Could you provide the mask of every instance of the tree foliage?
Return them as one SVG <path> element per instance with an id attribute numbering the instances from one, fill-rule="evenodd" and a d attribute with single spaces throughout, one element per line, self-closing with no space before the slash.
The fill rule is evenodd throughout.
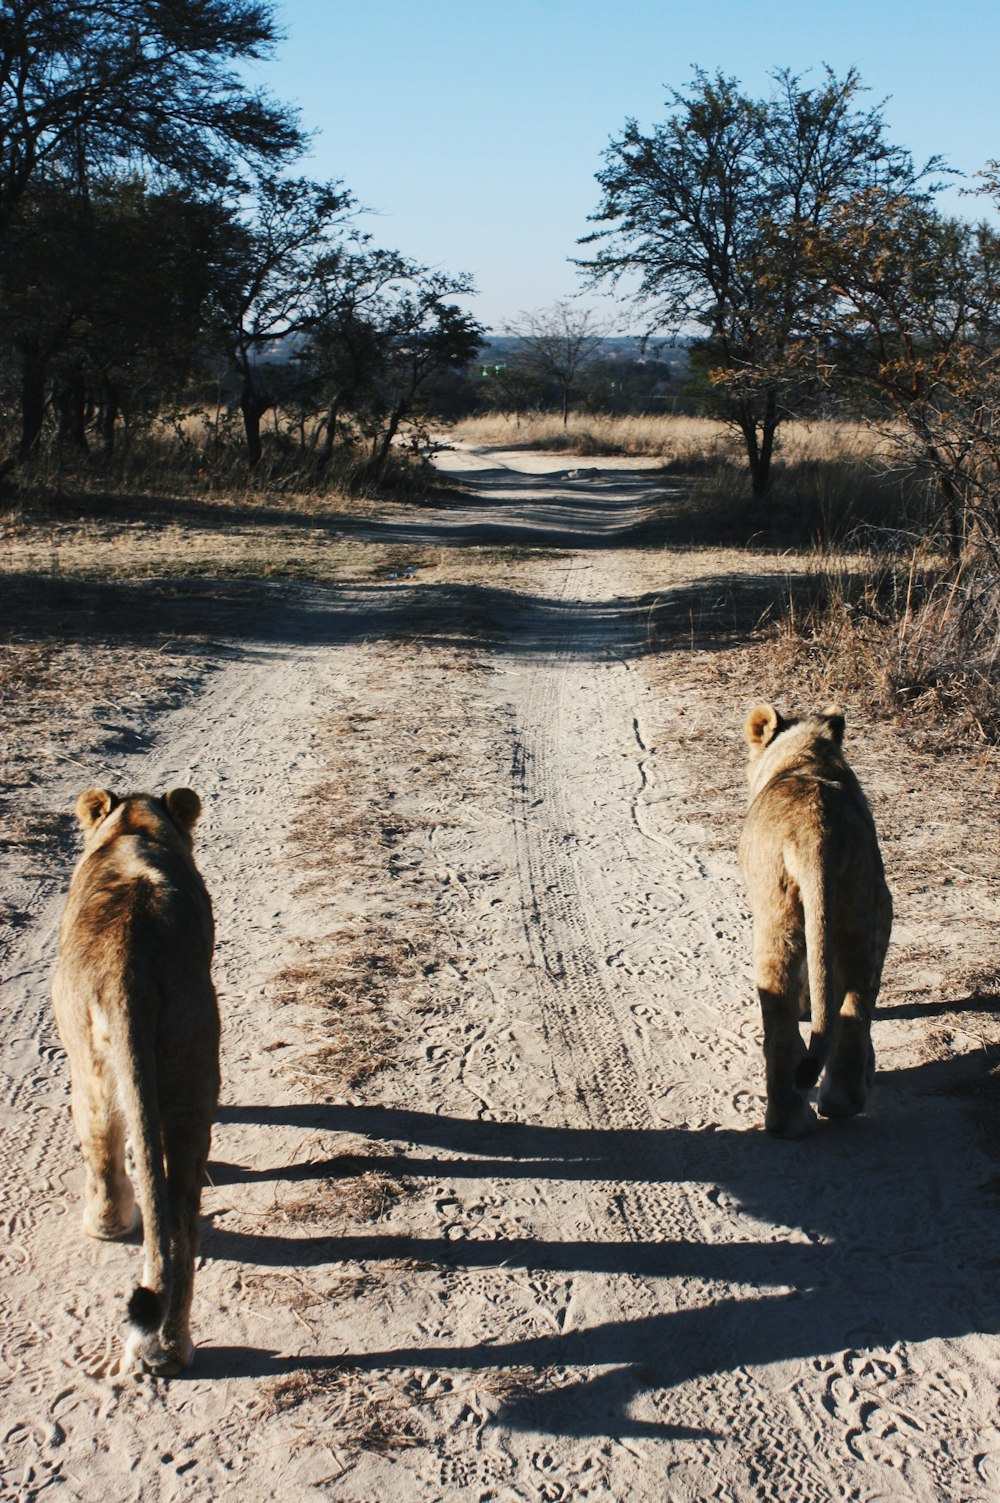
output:
<path id="1" fill-rule="evenodd" d="M 304 142 L 292 111 L 247 87 L 236 65 L 268 56 L 277 36 L 269 5 L 254 0 L 10 0 L 0 6 L 0 240 L 29 187 L 41 178 L 72 183 L 83 190 L 95 174 L 123 168 L 172 174 L 191 187 L 219 187 L 230 182 L 240 163 L 285 162 L 298 154 Z"/>
<path id="2" fill-rule="evenodd" d="M 203 352 L 204 332 L 213 313 L 229 243 L 229 220 L 220 206 L 174 186 L 153 193 L 137 178 L 96 182 L 85 201 L 52 183 L 36 187 L 26 196 L 5 241 L 0 243 L 0 346 L 21 402 L 20 453 L 28 455 L 38 442 L 45 414 L 47 386 L 51 383 L 61 438 L 80 450 L 87 449 L 87 424 L 95 425 L 105 454 L 112 453 L 117 419 L 133 420 L 175 393 L 196 367 Z"/>
<path id="3" fill-rule="evenodd" d="M 310 324 L 309 291 L 317 266 L 355 207 L 353 197 L 338 183 L 322 183 L 264 174 L 241 214 L 233 218 L 230 261 L 219 293 L 216 330 L 240 383 L 239 399 L 250 465 L 255 466 L 261 458 L 260 421 L 288 389 L 288 379 L 275 374 L 282 362 L 263 360 L 268 346 L 280 340 L 286 342 L 303 333 Z"/>
<path id="4" fill-rule="evenodd" d="M 832 221 L 813 248 L 816 269 L 831 293 L 829 333 L 839 379 L 874 395 L 894 423 L 888 431 L 934 482 L 951 551 L 960 558 L 973 532 L 996 548 L 1000 540 L 1000 438 L 994 425 L 1000 391 L 1000 237 L 992 226 L 951 218 L 904 196 L 877 192 L 859 196 Z"/>
<path id="5" fill-rule="evenodd" d="M 346 409 L 371 446 L 370 465 L 377 478 L 382 475 L 402 422 L 420 418 L 422 393 L 433 378 L 443 372 L 464 368 L 474 357 L 483 339 L 482 326 L 453 299 L 473 293 L 472 279 L 431 270 L 397 253 L 373 247 L 367 237 L 356 237 L 319 261 L 313 277 L 307 339 L 298 357 L 325 409 L 322 463 L 329 459 L 341 413 Z"/>

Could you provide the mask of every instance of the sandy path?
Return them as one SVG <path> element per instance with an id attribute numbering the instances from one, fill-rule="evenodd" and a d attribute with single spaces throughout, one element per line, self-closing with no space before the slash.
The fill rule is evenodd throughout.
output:
<path id="1" fill-rule="evenodd" d="M 577 540 L 575 549 L 508 576 L 500 559 L 488 577 L 495 628 L 473 647 L 452 592 L 448 630 L 423 638 L 420 623 L 437 620 L 432 579 L 338 593 L 293 591 L 262 614 L 259 637 L 216 673 L 196 701 L 165 718 L 151 752 L 101 769 L 109 785 L 196 785 L 209 806 L 199 854 L 217 905 L 225 1080 L 196 1295 L 197 1367 L 173 1385 L 107 1377 L 137 1249 L 84 1242 L 76 1233 L 80 1174 L 68 1118 L 66 1072 L 46 1000 L 62 891 L 47 877 L 20 899 L 33 921 L 11 944 L 4 973 L 2 1127 L 6 1243 L 0 1300 L 3 1498 L 331 1498 L 360 1503 L 447 1499 L 985 1500 L 1000 1496 L 995 1200 L 981 1193 L 990 1172 L 961 1101 L 934 1092 L 934 1069 L 921 1071 L 920 1012 L 893 983 L 892 951 L 876 1043 L 882 1071 L 871 1115 L 794 1145 L 763 1137 L 758 1022 L 749 984 L 749 927 L 731 845 L 742 772 L 735 707 L 691 647 L 644 662 L 651 592 L 685 601 L 704 584 L 704 559 L 624 547 L 646 500 L 643 477 L 623 465 L 567 480 L 564 463 L 464 453 L 445 460 L 488 494 L 493 535 Z M 354 1090 L 324 1090 L 316 1007 L 280 997 L 275 974 L 320 958 L 357 933 L 390 936 L 408 952 L 381 1004 L 395 1063 Z M 346 861 L 316 809 L 356 824 L 355 859 Z M 455 511 L 414 521 L 414 533 L 461 535 L 467 519 Z M 67 807 L 80 784 L 78 774 L 45 790 L 53 807 Z M 707 727 L 724 720 L 731 758 L 720 766 Z M 732 807 L 721 828 L 705 823 L 717 789 Z M 857 757 L 880 814 L 877 762 Z M 302 820 L 319 830 L 304 869 Z M 900 917 L 911 970 L 920 943 Z"/>

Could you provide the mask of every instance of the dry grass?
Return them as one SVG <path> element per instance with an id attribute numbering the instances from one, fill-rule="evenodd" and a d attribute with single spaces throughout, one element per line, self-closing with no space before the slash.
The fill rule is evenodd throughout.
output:
<path id="1" fill-rule="evenodd" d="M 310 1430 L 320 1423 L 329 1444 L 347 1451 L 368 1450 L 384 1454 L 428 1443 L 435 1416 L 427 1411 L 443 1401 L 482 1413 L 511 1401 L 556 1390 L 566 1378 L 555 1369 L 513 1368 L 486 1369 L 462 1383 L 457 1373 L 418 1371 L 375 1374 L 346 1364 L 312 1371 L 296 1371 L 273 1382 L 264 1391 L 265 1412 L 271 1416 L 289 1415 L 308 1403 L 310 1407 Z"/>
<path id="2" fill-rule="evenodd" d="M 11 577 L 96 580 L 203 578 L 235 580 L 305 580 L 330 583 L 368 581 L 412 569 L 428 568 L 439 561 L 440 550 L 410 545 L 372 542 L 342 535 L 346 514 L 317 515 L 307 510 L 248 512 L 244 507 L 215 504 L 195 513 L 183 506 L 167 507 L 129 518 L 104 515 L 59 520 L 29 516 L 7 520 L 0 530 L 0 573 Z"/>
<path id="3" fill-rule="evenodd" d="M 443 1006 L 433 976 L 455 960 L 433 903 L 422 886 L 422 849 L 432 832 L 446 822 L 438 808 L 431 816 L 422 801 L 423 791 L 437 789 L 462 762 L 456 749 L 469 712 L 461 693 L 438 705 L 433 725 L 428 725 L 425 704 L 413 682 L 416 657 L 411 644 L 388 641 L 376 672 L 409 675 L 412 692 L 398 697 L 393 735 L 399 745 L 414 747 L 413 765 L 401 773 L 378 756 L 383 727 L 362 705 L 317 723 L 312 744 L 329 758 L 329 773 L 317 778 L 293 827 L 291 847 L 300 888 L 316 908 L 335 918 L 329 932 L 309 939 L 300 960 L 274 977 L 270 989 L 275 1006 L 303 1006 L 309 1019 L 310 1046 L 306 1056 L 289 1066 L 300 1089 L 327 1101 L 354 1091 L 392 1061 L 400 1031 L 417 1012 Z M 450 663 L 456 674 L 466 670 L 467 654 L 453 648 Z"/>
<path id="4" fill-rule="evenodd" d="M 381 1171 L 357 1172 L 357 1158 L 352 1155 L 343 1155 L 343 1171 L 339 1173 L 337 1158 L 323 1165 L 323 1177 L 308 1192 L 294 1199 L 285 1201 L 269 1214 L 269 1221 L 274 1218 L 292 1225 L 321 1226 L 326 1235 L 336 1235 L 348 1226 L 381 1221 L 403 1197 L 406 1189 L 398 1180 Z"/>
<path id="5" fill-rule="evenodd" d="M 1000 650 L 1000 621 L 995 600 L 984 606 L 982 581 L 973 575 L 955 574 L 940 555 L 928 547 L 915 549 L 908 557 L 890 558 L 870 553 L 848 555 L 814 554 L 805 573 L 791 586 L 776 623 L 773 645 L 775 675 L 797 668 L 811 698 L 847 694 L 872 712 L 895 716 L 911 741 L 933 750 L 960 744 L 990 748 L 1000 747 L 1000 685 L 996 669 Z"/>
<path id="6" fill-rule="evenodd" d="M 149 427 L 135 427 L 122 436 L 112 457 L 97 450 L 81 453 L 60 445 L 52 433 L 30 459 L 20 462 L 5 475 L 0 492 L 0 511 L 42 506 L 56 496 L 133 499 L 172 496 L 246 503 L 295 497 L 300 504 L 310 496 L 319 510 L 332 503 L 342 508 L 395 494 L 410 495 L 436 483 L 420 461 L 420 445 L 407 446 L 415 431 L 406 424 L 379 477 L 372 475 L 371 440 L 356 430 L 341 429 L 332 453 L 322 459 L 317 445 L 321 420 L 316 415 L 303 420 L 272 408 L 261 430 L 262 458 L 252 470 L 248 467 L 246 442 L 240 415 L 214 406 L 193 408 L 155 419 Z"/>
<path id="7" fill-rule="evenodd" d="M 662 458 L 664 466 L 696 473 L 721 463 L 743 468 L 745 459 L 738 434 L 728 425 L 712 419 L 683 416 L 618 416 L 572 412 L 565 427 L 557 414 L 532 413 L 517 417 L 500 414 L 487 414 L 459 421 L 450 432 L 455 439 L 503 447 L 573 452 L 583 455 L 630 455 Z M 779 429 L 778 456 L 789 464 L 867 459 L 885 449 L 884 440 L 862 422 L 831 421 L 789 421 Z"/>
<path id="8" fill-rule="evenodd" d="M 313 1013 L 311 1049 L 301 1062 L 292 1067 L 297 1085 L 316 1099 L 327 1100 L 355 1090 L 392 1061 L 396 1036 L 387 1014 L 387 1004 L 395 985 L 417 974 L 406 942 L 399 942 L 388 929 L 369 922 L 310 942 L 307 962 L 285 968 L 273 978 L 268 989 L 273 1006 L 297 1004 Z M 328 890 L 335 870 L 343 870 L 342 861 L 351 859 L 343 844 L 324 873 L 317 873 L 315 881 Z M 367 862 L 355 851 L 353 864 L 347 868 L 360 876 Z"/>
<path id="9" fill-rule="evenodd" d="M 319 1401 L 326 1443 L 351 1452 L 368 1451 L 384 1455 L 421 1445 L 426 1439 L 415 1408 L 421 1401 L 421 1392 L 401 1391 L 385 1381 L 375 1382 L 370 1374 L 352 1366 L 293 1372 L 263 1388 L 264 1413 L 273 1418 L 296 1410 L 306 1401 Z M 314 1444 L 314 1438 L 303 1434 L 301 1445 Z"/>

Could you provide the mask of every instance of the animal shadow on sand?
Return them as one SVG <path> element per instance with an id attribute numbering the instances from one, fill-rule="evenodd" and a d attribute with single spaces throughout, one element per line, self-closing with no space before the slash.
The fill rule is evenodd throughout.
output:
<path id="1" fill-rule="evenodd" d="M 663 1311 L 518 1339 L 458 1344 L 393 1344 L 380 1324 L 365 1350 L 288 1358 L 264 1349 L 202 1349 L 200 1376 L 391 1370 L 599 1369 L 507 1399 L 499 1417 L 509 1427 L 557 1434 L 674 1437 L 708 1434 L 670 1421 L 670 1390 L 692 1380 L 754 1366 L 998 1330 L 1000 1321 L 996 1250 L 1000 1205 L 984 1184 L 989 1165 L 976 1147 L 964 1095 L 996 1114 L 995 1081 L 984 1058 L 966 1057 L 879 1075 L 872 1115 L 830 1125 L 801 1143 L 776 1142 L 758 1131 L 594 1130 L 468 1120 L 394 1108 L 302 1105 L 222 1108 L 221 1121 L 262 1123 L 364 1135 L 371 1146 L 361 1154 L 304 1164 L 249 1170 L 214 1162 L 213 1183 L 318 1180 L 379 1170 L 412 1182 L 496 1178 L 509 1205 L 516 1204 L 519 1183 L 552 1179 L 623 1187 L 641 1203 L 665 1183 L 685 1184 L 733 1214 L 735 1241 L 580 1241 L 439 1239 L 372 1233 L 302 1238 L 206 1229 L 204 1254 L 268 1267 L 315 1267 L 343 1261 L 362 1262 L 375 1277 L 380 1260 L 410 1259 L 443 1270 L 530 1270 L 636 1279 L 663 1289 Z M 656 1394 L 657 1421 L 629 1414 L 632 1401 L 647 1392 Z M 997 998 L 977 997 L 969 1007 L 997 1016 Z"/>

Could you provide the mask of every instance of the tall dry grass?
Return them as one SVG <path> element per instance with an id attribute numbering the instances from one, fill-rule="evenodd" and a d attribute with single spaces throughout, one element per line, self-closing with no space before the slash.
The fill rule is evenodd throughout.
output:
<path id="1" fill-rule="evenodd" d="M 739 473 L 746 467 L 740 437 L 730 425 L 708 418 L 668 415 L 608 415 L 574 411 L 564 426 L 559 414 L 529 413 L 521 416 L 493 413 L 460 420 L 450 431 L 457 440 L 496 446 L 591 455 L 639 456 L 661 458 L 665 466 L 700 473 L 716 465 L 732 466 Z M 865 460 L 885 451 L 885 441 L 868 425 L 858 422 L 827 420 L 809 422 L 798 420 L 784 423 L 778 431 L 777 461 L 789 463 Z"/>
<path id="2" fill-rule="evenodd" d="M 111 456 L 95 447 L 85 452 L 60 445 L 53 434 L 28 459 L 5 467 L 0 487 L 0 515 L 44 506 L 53 496 L 118 497 L 140 505 L 147 498 L 175 497 L 242 505 L 293 498 L 340 505 L 391 498 L 417 500 L 440 484 L 417 444 L 412 453 L 402 441 L 391 452 L 384 469 L 374 472 L 370 439 L 343 424 L 329 456 L 321 453 L 317 418 L 300 420 L 271 412 L 262 428 L 263 452 L 260 463 L 251 469 L 239 413 L 200 407 L 174 413 L 121 435 Z"/>
<path id="3" fill-rule="evenodd" d="M 910 732 L 937 749 L 959 742 L 993 748 L 1000 745 L 1000 581 L 976 559 L 956 571 L 940 550 L 920 542 L 908 554 L 815 552 L 807 569 L 788 590 L 773 627 L 773 670 L 794 677 L 814 699 L 847 697 L 905 721 Z"/>

